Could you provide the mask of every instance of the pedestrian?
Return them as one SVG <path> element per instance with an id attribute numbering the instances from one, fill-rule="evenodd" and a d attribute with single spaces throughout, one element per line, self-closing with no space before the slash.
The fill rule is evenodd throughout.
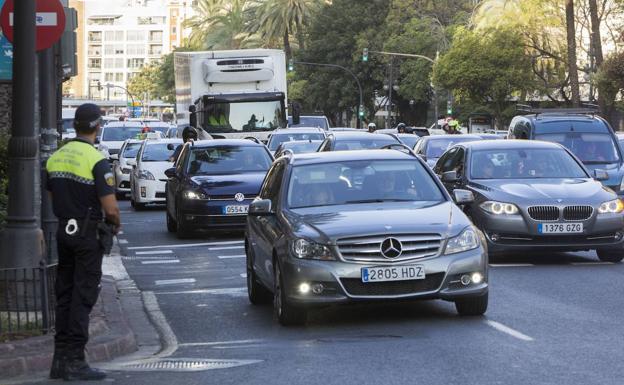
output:
<path id="1" fill-rule="evenodd" d="M 109 253 L 113 235 L 120 229 L 120 214 L 115 195 L 114 178 L 108 162 L 93 145 L 102 121 L 99 107 L 89 102 L 76 108 L 74 124 L 77 136 L 53 154 L 47 162 L 47 187 L 51 195 L 54 214 L 58 217 L 57 245 L 59 258 L 55 291 L 57 297 L 55 346 L 50 378 L 70 380 L 100 380 L 106 377 L 105 373 L 91 368 L 85 360 L 85 346 L 88 341 L 89 315 L 99 295 L 103 253 Z"/>
<path id="2" fill-rule="evenodd" d="M 197 131 L 191 126 L 188 126 L 183 129 L 182 135 L 183 143 L 187 143 L 189 141 L 196 141 L 198 137 Z M 179 156 L 183 148 L 183 144 L 179 144 L 176 148 L 171 156 L 169 160 L 172 162 L 176 163 Z"/>
<path id="3" fill-rule="evenodd" d="M 368 125 L 368 132 L 370 133 L 374 133 L 376 130 L 376 124 L 372 122 L 371 121 Z"/>

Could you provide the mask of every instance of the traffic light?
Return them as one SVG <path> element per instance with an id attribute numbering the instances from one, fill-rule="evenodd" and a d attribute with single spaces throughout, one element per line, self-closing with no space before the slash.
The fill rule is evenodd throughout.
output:
<path id="1" fill-rule="evenodd" d="M 368 60 L 368 48 L 364 48 L 363 50 L 362 59 L 363 62 L 367 62 Z"/>
<path id="2" fill-rule="evenodd" d="M 359 106 L 359 110 L 358 114 L 360 118 L 363 118 L 364 116 L 364 106 L 362 105 Z"/>
<path id="3" fill-rule="evenodd" d="M 294 72 L 294 61 L 291 57 L 291 59 L 289 59 L 288 66 L 288 71 L 292 72 L 293 70 Z"/>

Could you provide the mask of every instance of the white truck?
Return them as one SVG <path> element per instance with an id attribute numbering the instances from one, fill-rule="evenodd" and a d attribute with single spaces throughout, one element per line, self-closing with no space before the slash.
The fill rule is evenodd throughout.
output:
<path id="1" fill-rule="evenodd" d="M 178 52 L 174 54 L 177 120 L 179 125 L 187 123 L 198 129 L 200 138 L 235 138 L 254 137 L 261 140 L 266 140 L 273 129 L 287 127 L 287 91 L 285 53 L 281 50 L 259 49 L 195 52 Z"/>

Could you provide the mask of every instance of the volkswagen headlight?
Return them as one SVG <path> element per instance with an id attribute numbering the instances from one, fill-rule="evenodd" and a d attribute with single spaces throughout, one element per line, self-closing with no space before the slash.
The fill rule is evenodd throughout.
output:
<path id="1" fill-rule="evenodd" d="M 292 244 L 292 251 L 297 258 L 304 259 L 329 260 L 335 260 L 330 250 L 326 246 L 304 239 L 299 238 L 295 240 Z"/>
<path id="2" fill-rule="evenodd" d="M 155 178 L 153 174 L 150 171 L 146 170 L 138 170 L 137 174 L 137 178 L 139 179 L 148 180 L 155 180 Z"/>
<path id="3" fill-rule="evenodd" d="M 614 213 L 621 213 L 624 209 L 624 203 L 619 199 L 615 199 L 607 202 L 602 203 L 599 207 L 597 211 L 601 214 Z"/>
<path id="4" fill-rule="evenodd" d="M 461 252 L 478 248 L 480 244 L 479 238 L 475 230 L 471 227 L 468 227 L 457 236 L 449 239 L 447 244 L 445 250 L 444 254 L 451 254 Z"/>
<path id="5" fill-rule="evenodd" d="M 511 203 L 507 203 L 494 201 L 487 201 L 479 205 L 482 209 L 489 213 L 497 215 L 516 215 L 519 211 L 517 206 Z"/>
<path id="6" fill-rule="evenodd" d="M 207 195 L 202 192 L 198 191 L 191 190 L 188 190 L 184 191 L 184 198 L 191 200 L 204 200 L 209 199 Z"/>

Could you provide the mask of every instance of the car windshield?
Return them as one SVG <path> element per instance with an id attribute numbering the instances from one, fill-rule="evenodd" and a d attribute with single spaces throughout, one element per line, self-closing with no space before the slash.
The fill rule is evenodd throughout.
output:
<path id="1" fill-rule="evenodd" d="M 292 124 L 292 117 L 288 116 L 288 127 L 319 127 L 323 129 L 327 129 L 329 128 L 325 117 L 312 117 L 300 116 L 300 123 L 296 125 Z"/>
<path id="2" fill-rule="evenodd" d="M 317 151 L 317 150 L 320 145 L 321 141 L 309 141 L 307 142 L 297 142 L 293 143 L 289 142 L 286 142 L 282 144 L 281 150 L 289 150 L 295 153 L 306 153 L 313 152 Z"/>
<path id="3" fill-rule="evenodd" d="M 160 132 L 162 135 L 164 137 L 169 128 L 169 126 L 147 126 L 149 130 L 149 132 Z"/>
<path id="4" fill-rule="evenodd" d="M 229 103 L 225 102 L 206 105 L 202 114 L 202 118 L 203 128 L 210 133 L 215 132 L 236 132 L 271 131 L 278 128 L 286 128 L 286 123 L 283 117 L 282 101 L 277 101 L 267 101 L 235 102 Z"/>
<path id="5" fill-rule="evenodd" d="M 369 134 L 371 138 L 364 137 L 356 139 L 336 139 L 334 147 L 335 151 L 351 150 L 374 149 L 378 149 L 384 147 L 384 146 L 399 143 L 395 139 L 389 136 L 386 138 L 379 138 Z"/>
<path id="6" fill-rule="evenodd" d="M 132 139 L 137 137 L 137 135 L 141 133 L 141 127 L 126 127 L 112 126 L 108 126 L 103 129 L 101 141 L 124 141 L 128 139 Z"/>
<path id="7" fill-rule="evenodd" d="M 272 159 L 264 147 L 254 146 L 217 146 L 205 148 L 192 148 L 187 165 L 187 172 L 192 175 L 205 174 L 221 174 L 264 171 L 268 170 L 272 163 Z"/>
<path id="8" fill-rule="evenodd" d="M 291 175 L 288 192 L 288 207 L 297 208 L 349 204 L 374 203 L 405 201 L 433 201 L 438 202 L 444 200 L 444 196 L 430 175 L 419 162 L 403 160 L 359 160 L 326 164 L 304 165 L 294 167 Z"/>
<path id="9" fill-rule="evenodd" d="M 165 161 L 169 161 L 169 157 L 170 158 L 175 150 L 169 150 L 168 147 L 170 143 L 156 143 L 152 144 L 146 144 L 145 150 L 143 152 L 141 160 L 147 162 Z"/>
<path id="10" fill-rule="evenodd" d="M 559 133 L 536 134 L 534 139 L 559 143 L 566 147 L 585 163 L 614 163 L 619 161 L 619 156 L 612 136 L 606 133 L 585 133 L 570 131 L 571 132 Z"/>
<path id="11" fill-rule="evenodd" d="M 502 149 L 498 150 L 484 150 L 472 152 L 470 172 L 472 179 L 521 179 L 544 178 L 587 178 L 588 176 L 581 166 L 565 150 L 541 149 Z"/>
<path id="12" fill-rule="evenodd" d="M 141 146 L 141 143 L 128 143 L 125 147 L 124 151 L 123 152 L 122 157 L 127 158 L 135 158 Z"/>
<path id="13" fill-rule="evenodd" d="M 325 136 L 321 133 L 291 132 L 293 133 L 285 133 L 273 134 L 269 140 L 268 146 L 271 151 L 275 151 L 281 143 L 290 141 L 309 140 L 323 140 Z"/>
<path id="14" fill-rule="evenodd" d="M 471 138 L 461 137 L 451 135 L 447 136 L 439 136 L 434 139 L 430 139 L 427 144 L 426 151 L 426 155 L 427 159 L 433 159 L 440 158 L 444 152 L 454 145 L 458 143 L 471 141 L 478 140 L 477 138 Z"/>

